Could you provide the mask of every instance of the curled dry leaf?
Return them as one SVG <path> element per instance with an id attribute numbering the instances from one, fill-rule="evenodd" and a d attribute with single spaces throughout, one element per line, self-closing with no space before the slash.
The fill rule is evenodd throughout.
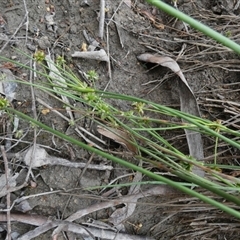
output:
<path id="1" fill-rule="evenodd" d="M 8 69 L 6 68 L 0 68 L 0 93 L 6 96 L 6 98 L 10 103 L 15 97 L 17 85 L 17 84 L 18 83 L 14 82 L 15 78 L 14 74 Z"/>
<path id="2" fill-rule="evenodd" d="M 98 125 L 97 127 L 97 131 L 102 135 L 118 143 L 129 150 L 131 152 L 135 154 L 137 154 L 137 150 L 136 146 L 131 143 L 132 137 L 131 139 L 131 135 L 127 132 L 122 130 L 116 129 L 115 128 L 105 127 Z"/>
<path id="3" fill-rule="evenodd" d="M 181 111 L 196 116 L 200 116 L 200 114 L 197 102 L 193 92 L 187 82 L 179 66 L 176 61 L 169 57 L 167 57 L 146 53 L 141 55 L 137 57 L 141 61 L 155 63 L 170 69 L 180 77 L 178 81 L 181 107 Z M 198 160 L 202 160 L 204 158 L 203 147 L 202 139 L 200 133 L 185 129 L 186 136 L 190 155 Z M 196 174 L 200 176 L 204 176 L 204 171 L 194 166 L 193 171 Z"/>
<path id="4" fill-rule="evenodd" d="M 106 50 L 101 49 L 97 51 L 90 51 L 84 52 L 76 51 L 70 56 L 75 57 L 89 59 L 91 59 L 101 61 L 109 62 L 109 58 L 106 52 L 104 51 Z"/>

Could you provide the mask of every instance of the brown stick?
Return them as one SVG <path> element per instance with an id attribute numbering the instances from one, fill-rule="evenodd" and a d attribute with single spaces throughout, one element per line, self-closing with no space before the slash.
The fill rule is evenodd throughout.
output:
<path id="1" fill-rule="evenodd" d="M 47 222 L 48 218 L 44 216 L 33 215 L 27 214 L 21 214 L 11 213 L 10 220 L 10 221 L 15 222 L 19 222 L 29 224 L 35 226 L 39 226 L 45 224 Z M 8 219 L 7 214 L 0 213 L 0 222 L 4 222 L 8 221 Z"/>
<path id="2" fill-rule="evenodd" d="M 7 224 L 7 238 L 5 239 L 10 240 L 11 240 L 11 222 L 10 207 L 11 207 L 10 192 L 8 191 L 9 189 L 9 185 L 8 181 L 9 179 L 8 175 L 9 171 L 8 166 L 8 161 L 6 156 L 6 152 L 5 151 L 4 146 L 1 145 L 1 150 L 4 162 L 5 171 L 6 181 L 6 187 L 7 193 L 6 197 L 7 201 L 7 212 L 6 216 Z"/>

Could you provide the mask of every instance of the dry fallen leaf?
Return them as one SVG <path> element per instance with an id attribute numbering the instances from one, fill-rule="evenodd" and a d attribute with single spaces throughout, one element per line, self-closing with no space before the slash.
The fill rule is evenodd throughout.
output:
<path id="1" fill-rule="evenodd" d="M 178 82 L 181 107 L 181 111 L 196 116 L 200 116 L 199 108 L 195 97 L 179 66 L 176 61 L 169 57 L 167 57 L 147 53 L 139 55 L 138 58 L 141 61 L 155 63 L 170 69 L 180 77 Z M 200 133 L 185 129 L 186 136 L 190 155 L 198 160 L 204 159 L 203 147 L 202 138 Z M 204 171 L 201 169 L 194 166 L 193 169 L 194 173 L 200 176 L 204 176 Z"/>
<path id="2" fill-rule="evenodd" d="M 23 160 L 24 162 L 27 166 L 31 166 L 32 168 L 36 168 L 47 165 L 58 165 L 70 167 L 79 168 L 83 168 L 88 167 L 88 169 L 103 170 L 112 170 L 113 168 L 114 167 L 108 165 L 94 164 L 88 164 L 80 162 L 73 162 L 66 159 L 55 157 L 48 154 L 45 149 L 41 147 L 38 145 L 36 145 L 35 148 L 33 146 L 28 149 L 22 153 Z M 22 155 L 20 154 L 19 158 Z"/>
<path id="3" fill-rule="evenodd" d="M 137 205 L 138 198 L 133 198 L 132 201 L 124 203 L 125 205 L 125 206 L 118 208 L 112 213 L 109 219 L 109 222 L 113 224 L 118 230 L 125 230 L 125 228 L 123 224 L 134 212 Z M 140 184 L 135 184 L 137 185 L 131 185 L 130 189 L 129 190 L 128 195 L 138 194 L 140 190 L 141 186 Z M 142 173 L 138 172 L 137 171 L 132 182 L 138 183 L 138 182 L 142 181 Z M 140 166 L 142 166 L 141 163 Z"/>
<path id="4" fill-rule="evenodd" d="M 50 111 L 50 109 L 46 108 L 45 108 L 41 110 L 41 112 L 43 115 L 47 115 Z"/>
<path id="5" fill-rule="evenodd" d="M 99 125 L 98 127 L 97 125 L 97 131 L 102 135 L 118 143 L 129 150 L 131 152 L 135 154 L 137 154 L 137 150 L 136 146 L 131 143 L 131 136 L 128 132 L 121 130 L 113 128 L 108 127 L 104 127 Z"/>

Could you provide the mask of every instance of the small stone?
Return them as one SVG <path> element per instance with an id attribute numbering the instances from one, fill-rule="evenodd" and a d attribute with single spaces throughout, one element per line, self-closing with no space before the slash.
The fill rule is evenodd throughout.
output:
<path id="1" fill-rule="evenodd" d="M 51 45 L 50 41 L 49 41 L 47 36 L 42 36 L 38 41 L 38 46 L 42 49 L 44 50 L 51 47 Z"/>

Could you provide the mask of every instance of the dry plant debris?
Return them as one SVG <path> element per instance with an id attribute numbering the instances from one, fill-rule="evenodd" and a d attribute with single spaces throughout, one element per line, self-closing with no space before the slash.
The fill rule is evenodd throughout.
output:
<path id="1" fill-rule="evenodd" d="M 78 65 L 83 76 L 90 69 L 95 69 L 99 73 L 101 81 L 97 82 L 97 88 L 142 97 L 171 106 L 179 107 L 179 102 L 169 81 L 164 85 L 160 85 L 163 79 L 173 79 L 177 73 L 183 81 L 177 80 L 180 91 L 180 104 L 183 111 L 189 112 L 189 105 L 193 106 L 193 114 L 199 115 L 197 102 L 203 117 L 215 120 L 221 119 L 223 125 L 236 129 L 240 129 L 239 85 L 240 59 L 235 54 L 187 26 L 139 0 L 135 1 L 123 0 L 113 1 L 107 0 L 99 2 L 94 0 L 82 1 L 24 1 L 2 1 L 0 16 L 0 56 L 6 56 L 30 67 L 34 71 L 29 71 L 21 67 L 8 68 L 5 60 L 1 62 L 1 94 L 12 100 L 17 99 L 17 108 L 47 123 L 54 128 L 69 132 L 91 145 L 103 150 L 107 145 L 105 140 L 91 132 L 90 125 L 80 113 L 76 119 L 77 112 L 62 105 L 70 100 L 61 95 L 62 103 L 32 88 L 32 93 L 19 84 L 15 95 L 14 85 L 8 92 L 8 87 L 2 78 L 12 80 L 16 77 L 22 81 L 45 81 L 37 72 L 41 68 L 35 63 L 30 63 L 23 53 L 30 55 L 40 49 L 45 53 L 49 70 L 48 75 L 57 87 L 66 88 L 64 80 L 52 60 L 58 55 L 66 57 L 71 71 Z M 1 116 L 1 144 L 5 146 L 1 154 L 3 159 L 0 168 L 1 223 L 0 238 L 17 239 L 49 239 L 53 230 L 60 237 L 61 232 L 70 239 L 78 238 L 132 239 L 237 239 L 239 235 L 239 221 L 224 214 L 194 199 L 182 195 L 165 186 L 154 187 L 135 185 L 120 188 L 116 186 L 109 191 L 104 187 L 104 191 L 84 189 L 82 178 L 90 184 L 92 179 L 101 179 L 101 184 L 110 187 L 116 179 L 116 184 L 136 183 L 145 177 L 114 165 L 110 166 L 102 159 L 69 145 L 52 136 L 21 121 L 12 126 L 10 121 Z M 234 40 L 239 41 L 239 1 L 180 1 L 174 1 L 175 7 L 191 15 Z M 199 144 L 192 144 L 191 132 L 186 132 L 191 155 L 211 163 L 214 158 L 214 142 L 206 137 L 202 146 L 200 137 L 195 135 Z M 99 131 L 100 135 L 118 143 L 132 153 L 137 152 L 128 133 L 104 126 Z M 224 164 L 239 165 L 240 152 L 220 142 L 218 146 L 217 160 Z M 144 70 L 135 57 L 147 50 L 151 55 L 142 54 L 139 59 L 169 67 L 175 74 L 161 70 Z M 166 136 L 174 145 L 185 145 L 184 136 Z M 72 174 L 73 178 L 66 185 L 67 189 L 62 190 L 61 182 Z M 43 172 L 54 179 L 56 188 L 50 189 L 54 182 L 47 182 Z M 72 131 L 68 123 L 77 119 L 79 125 Z M 222 176 L 237 176 L 238 171 L 228 172 L 226 169 Z M 46 115 L 39 105 L 49 110 Z M 35 225 L 36 229 L 30 229 L 27 225 Z M 88 159 L 83 164 L 79 159 Z M 95 221 L 87 221 L 88 216 Z M 117 231 L 125 228 L 126 232 Z M 128 179 L 129 174 L 135 176 Z M 24 223 L 24 227 L 16 223 Z M 20 54 L 14 47 L 21 50 Z M 7 122 L 9 127 L 4 129 Z M 100 15 L 96 14 L 100 8 Z M 121 106 L 125 109 L 129 106 Z M 170 174 L 165 172 L 158 174 Z"/>
<path id="2" fill-rule="evenodd" d="M 155 63 L 169 68 L 175 73 L 179 76 L 180 80 L 178 82 L 179 86 L 179 91 L 181 106 L 181 111 L 188 113 L 192 115 L 200 116 L 200 114 L 197 102 L 193 92 L 185 78 L 179 66 L 176 61 L 175 61 L 169 57 L 154 55 L 147 53 L 143 54 L 137 57 L 141 61 Z M 188 144 L 189 150 L 190 155 L 201 161 L 204 159 L 203 146 L 202 139 L 200 133 L 195 132 L 185 129 L 186 136 Z M 196 174 L 203 177 L 205 172 L 196 167 L 192 170 Z"/>

